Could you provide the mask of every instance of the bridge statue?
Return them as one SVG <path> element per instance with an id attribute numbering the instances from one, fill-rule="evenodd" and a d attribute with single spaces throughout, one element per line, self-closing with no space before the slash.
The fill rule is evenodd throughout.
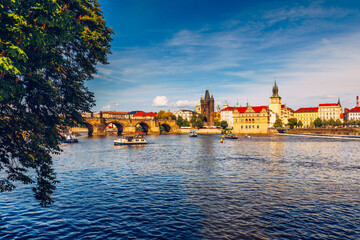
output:
<path id="1" fill-rule="evenodd" d="M 117 135 L 128 134 L 136 132 L 136 127 L 141 126 L 146 133 L 154 135 L 160 134 L 160 128 L 163 127 L 163 133 L 179 133 L 179 127 L 176 123 L 176 120 L 169 120 L 157 119 L 154 117 L 132 117 L 128 115 L 120 115 L 106 114 L 101 112 L 99 113 L 82 114 L 86 125 L 88 129 L 88 135 L 105 136 L 107 133 L 106 129 L 109 124 L 114 124 L 118 130 Z"/>

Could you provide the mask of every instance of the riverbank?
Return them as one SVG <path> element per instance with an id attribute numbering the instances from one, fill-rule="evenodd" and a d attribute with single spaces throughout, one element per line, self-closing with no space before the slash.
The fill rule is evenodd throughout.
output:
<path id="1" fill-rule="evenodd" d="M 356 135 L 356 136 L 360 135 L 360 128 L 325 128 L 305 129 L 300 129 L 296 128 L 294 129 L 290 129 L 288 132 L 288 133 L 293 134 L 302 134 L 307 135 L 305 134 L 316 135 Z"/>

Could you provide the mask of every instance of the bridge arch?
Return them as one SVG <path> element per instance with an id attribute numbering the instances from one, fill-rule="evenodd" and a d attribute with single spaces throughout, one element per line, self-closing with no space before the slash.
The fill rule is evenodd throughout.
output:
<path id="1" fill-rule="evenodd" d="M 85 125 L 88 130 L 88 136 L 92 136 L 94 131 L 94 126 L 92 124 L 85 122 Z"/>
<path id="2" fill-rule="evenodd" d="M 108 126 L 112 124 L 115 125 L 115 126 L 117 130 L 116 134 L 119 135 L 121 135 L 123 133 L 124 129 L 124 128 L 123 124 L 120 123 L 116 121 L 111 121 L 107 123 L 106 122 L 106 126 Z"/>
<path id="3" fill-rule="evenodd" d="M 140 125 L 141 127 L 143 132 L 148 133 L 150 128 L 148 124 L 144 122 L 141 122 L 137 123 L 135 127 L 136 127 L 137 130 Z"/>
<path id="4" fill-rule="evenodd" d="M 160 127 L 163 131 L 160 132 L 163 133 L 169 133 L 171 130 L 170 124 L 169 126 L 167 123 L 162 123 L 160 126 Z"/>

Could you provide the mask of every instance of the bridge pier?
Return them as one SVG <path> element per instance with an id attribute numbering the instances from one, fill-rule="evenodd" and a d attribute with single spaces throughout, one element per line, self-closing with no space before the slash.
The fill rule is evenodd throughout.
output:
<path id="1" fill-rule="evenodd" d="M 93 127 L 93 131 L 92 135 L 101 136 L 105 136 L 107 135 L 106 130 L 106 125 L 96 125 Z"/>

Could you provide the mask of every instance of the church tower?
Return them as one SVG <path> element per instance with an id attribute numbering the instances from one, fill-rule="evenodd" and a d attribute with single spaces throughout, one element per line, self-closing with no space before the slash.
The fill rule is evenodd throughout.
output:
<path id="1" fill-rule="evenodd" d="M 206 90 L 205 94 L 205 98 L 201 98 L 201 115 L 203 115 L 204 119 L 204 124 L 207 126 L 214 126 L 215 124 L 214 104 L 214 98 L 212 95 L 211 98 L 208 90 Z"/>
<path id="2" fill-rule="evenodd" d="M 278 88 L 276 84 L 276 80 L 275 79 L 275 83 L 272 90 L 273 93 L 271 97 L 270 98 L 270 107 L 269 105 L 270 110 L 276 114 L 277 115 L 276 118 L 281 118 L 281 98 L 278 94 Z"/>

